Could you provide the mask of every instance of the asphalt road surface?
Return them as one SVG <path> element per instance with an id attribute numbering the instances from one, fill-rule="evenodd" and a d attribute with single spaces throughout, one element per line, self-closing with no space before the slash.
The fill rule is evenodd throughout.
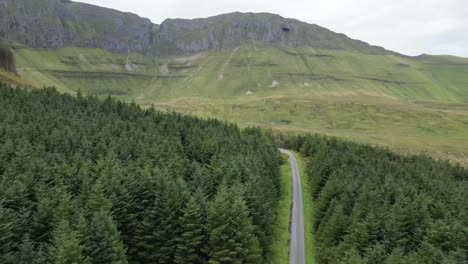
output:
<path id="1" fill-rule="evenodd" d="M 292 212 L 291 217 L 290 239 L 289 252 L 289 264 L 305 264 L 305 252 L 304 229 L 303 202 L 302 198 L 302 194 L 301 181 L 297 161 L 294 155 L 288 150 L 280 149 L 280 152 L 289 156 L 292 170 L 293 188 Z"/>

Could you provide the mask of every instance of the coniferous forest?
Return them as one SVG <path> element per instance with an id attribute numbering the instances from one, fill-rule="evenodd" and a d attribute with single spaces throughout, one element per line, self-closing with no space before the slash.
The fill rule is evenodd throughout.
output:
<path id="1" fill-rule="evenodd" d="M 262 263 L 271 238 L 271 230 L 275 220 L 280 180 L 279 169 L 280 161 L 273 138 L 254 128 L 241 130 L 235 125 L 216 121 L 159 112 L 153 109 L 142 109 L 134 103 L 128 104 L 108 98 L 104 100 L 91 97 L 64 95 L 52 89 L 33 91 L 14 89 L 0 83 L 0 263 Z M 468 253 L 468 170 L 421 155 L 397 155 L 388 150 L 316 135 L 275 138 L 282 146 L 300 151 L 306 160 L 304 180 L 313 195 L 314 218 L 304 220 L 313 222 L 314 249 L 318 263 L 464 263 Z"/>
<path id="2" fill-rule="evenodd" d="M 468 254 L 468 171 L 460 166 L 454 166 L 444 161 L 436 161 L 426 156 L 403 156 L 395 154 L 386 149 L 368 146 L 325 137 L 309 135 L 283 139 L 283 145 L 300 151 L 307 159 L 306 176 L 313 195 L 315 216 L 313 221 L 315 245 L 314 251 L 319 263 L 385 263 L 392 264 L 445 263 L 449 264 L 466 263 Z"/>
<path id="3" fill-rule="evenodd" d="M 279 174 L 279 157 L 273 142 L 256 129 L 241 130 L 235 125 L 142 109 L 135 104 L 126 104 L 109 98 L 105 100 L 60 94 L 52 88 L 33 92 L 0 86 L 0 263 L 250 263 L 261 263 L 270 235 L 270 227 L 275 218 L 275 204 L 278 196 Z"/>

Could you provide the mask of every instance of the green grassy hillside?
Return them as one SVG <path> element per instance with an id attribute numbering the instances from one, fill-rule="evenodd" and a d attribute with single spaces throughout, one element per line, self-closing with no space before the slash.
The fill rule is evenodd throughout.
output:
<path id="1" fill-rule="evenodd" d="M 85 93 L 91 95 L 112 95 L 121 97 L 124 99 L 131 99 L 135 92 L 140 90 L 144 87 L 149 85 L 154 76 L 154 72 L 153 60 L 137 53 L 133 54 L 118 54 L 98 49 L 69 48 L 57 49 L 40 49 L 18 48 L 16 54 L 19 74 L 39 86 L 55 86 L 59 91 L 75 93 L 79 88 Z"/>
<path id="2" fill-rule="evenodd" d="M 341 50 L 321 50 L 310 48 L 278 48 L 254 42 L 228 51 L 204 53 L 183 57 L 153 58 L 137 54 L 117 54 L 97 49 L 67 48 L 54 50 L 48 49 L 33 49 L 21 47 L 16 49 L 18 72 L 23 78 L 39 86 L 48 85 L 56 86 L 60 91 L 73 93 L 80 89 L 86 94 L 102 96 L 112 95 L 120 99 L 131 100 L 148 107 L 153 104 L 160 109 L 223 119 L 238 122 L 241 126 L 254 125 L 279 129 L 285 131 L 311 131 L 334 135 L 359 141 L 389 146 L 402 152 L 427 152 L 433 156 L 468 164 L 468 59 L 445 56 L 421 56 L 412 58 L 396 55 L 373 55 Z"/>

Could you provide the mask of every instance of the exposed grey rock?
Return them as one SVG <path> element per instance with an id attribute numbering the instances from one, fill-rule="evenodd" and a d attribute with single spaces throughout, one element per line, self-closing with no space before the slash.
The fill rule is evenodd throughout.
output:
<path id="1" fill-rule="evenodd" d="M 279 86 L 280 84 L 280 82 L 276 80 L 273 80 L 271 85 L 270 88 L 275 88 Z"/>
<path id="2" fill-rule="evenodd" d="M 306 23 L 293 19 L 289 19 L 276 15 L 264 13 L 233 13 L 202 19 L 187 20 L 183 19 L 168 19 L 161 24 L 158 31 L 154 37 L 155 52 L 160 55 L 192 53 L 196 53 L 211 50 L 229 49 L 241 45 L 251 45 L 256 48 L 256 42 L 271 44 L 282 47 L 295 47 L 308 46 L 326 49 L 344 49 L 373 54 L 386 54 L 390 52 L 380 47 L 372 46 L 364 42 L 349 38 L 343 34 L 338 34 L 316 25 Z"/>
<path id="3" fill-rule="evenodd" d="M 0 0 L 0 37 L 6 38 L 17 41 L 32 47 L 49 48 L 57 48 L 71 46 L 101 48 L 117 52 L 128 52 L 128 51 L 145 53 L 151 49 L 151 40 L 153 29 L 153 25 L 149 19 L 142 18 L 134 14 L 121 12 L 110 9 L 75 2 L 56 0 Z"/>
<path id="4" fill-rule="evenodd" d="M 260 48 L 264 45 L 273 45 L 284 48 L 285 52 L 292 52 L 286 48 L 307 46 L 326 49 L 342 49 L 371 54 L 386 54 L 391 53 L 380 47 L 376 47 L 360 41 L 351 39 L 344 35 L 335 33 L 319 26 L 267 13 L 233 13 L 202 19 L 187 20 L 183 19 L 168 19 L 160 25 L 152 24 L 150 20 L 133 14 L 95 6 L 63 0 L 0 0 L 0 36 L 12 40 L 34 47 L 45 48 L 57 48 L 69 46 L 101 48 L 115 52 L 136 52 L 164 56 L 195 54 L 200 52 L 230 49 L 243 45 L 250 45 L 254 49 Z"/>

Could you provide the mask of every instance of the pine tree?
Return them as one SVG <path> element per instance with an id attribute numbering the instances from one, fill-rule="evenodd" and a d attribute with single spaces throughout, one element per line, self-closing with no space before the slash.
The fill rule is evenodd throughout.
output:
<path id="1" fill-rule="evenodd" d="M 208 249 L 209 263 L 261 263 L 261 257 L 262 253 L 258 239 L 254 234 L 254 228 L 245 201 L 239 188 L 233 188 L 229 189 L 223 184 L 208 209 L 207 222 L 207 230 L 209 234 L 208 245 Z"/>
<path id="2" fill-rule="evenodd" d="M 155 202 L 155 208 L 158 212 L 156 215 L 156 222 L 157 226 L 152 230 L 153 240 L 155 247 L 153 252 L 155 257 L 159 263 L 173 263 L 174 259 L 174 254 L 176 250 L 177 239 L 180 232 L 179 218 L 182 217 L 182 213 L 183 205 L 188 196 L 187 189 L 182 179 L 174 180 L 169 180 L 166 175 L 164 177 L 167 185 L 162 187 L 161 194 Z"/>
<path id="3" fill-rule="evenodd" d="M 36 212 L 33 217 L 33 221 L 31 229 L 31 238 L 35 241 L 40 242 L 38 243 L 49 241 L 51 238 L 53 226 L 54 222 L 50 220 L 53 219 L 56 207 L 53 201 L 47 197 L 41 197 L 38 202 Z"/>
<path id="4" fill-rule="evenodd" d="M 331 204 L 331 205 L 328 209 L 326 216 L 322 221 L 317 231 L 317 240 L 320 246 L 321 253 L 319 257 L 319 262 L 323 263 L 333 262 L 334 257 L 332 253 L 333 249 L 332 247 L 337 246 L 339 241 L 342 241 L 347 225 L 348 220 L 345 214 L 344 214 L 342 206 L 335 200 Z"/>
<path id="5" fill-rule="evenodd" d="M 368 260 L 369 263 L 384 263 L 384 262 L 387 257 L 387 253 L 383 245 L 379 244 L 375 244 L 377 245 L 373 245 L 367 249 L 364 255 L 365 255 Z"/>
<path id="6" fill-rule="evenodd" d="M 89 255 L 88 240 L 88 227 L 89 229 L 88 222 L 83 214 L 85 213 L 79 213 L 77 221 L 74 224 L 74 229 L 76 232 L 77 239 L 79 240 L 83 250 L 87 256 Z"/>
<path id="7" fill-rule="evenodd" d="M 207 230 L 209 237 L 207 244 L 207 250 L 210 264 L 232 263 L 236 263 L 235 255 L 237 254 L 236 249 L 238 247 L 235 242 L 231 237 L 232 235 L 229 229 L 228 214 L 231 207 L 229 203 L 228 190 L 226 186 L 222 186 L 209 206 L 207 213 Z"/>
<path id="8" fill-rule="evenodd" d="M 49 254 L 48 254 L 50 263 L 57 264 L 76 264 L 80 263 L 85 264 L 90 263 L 89 260 L 84 253 L 84 247 L 78 237 L 77 232 L 73 230 L 67 220 L 62 220 L 54 231 L 53 234 L 52 244 L 49 248 Z"/>
<path id="9" fill-rule="evenodd" d="M 346 252 L 344 256 L 339 263 L 346 264 L 363 264 L 368 263 L 367 260 L 360 255 L 359 254 L 355 249 L 350 249 L 350 250 Z"/>
<path id="10" fill-rule="evenodd" d="M 116 225 L 109 213 L 105 211 L 95 212 L 88 229 L 87 248 L 91 263 L 96 264 L 105 264 L 109 263 L 116 264 L 126 264 L 127 260 L 125 254 L 125 250 L 122 241 L 120 240 L 119 233 L 117 230 Z"/>
<path id="11" fill-rule="evenodd" d="M 13 229 L 15 225 L 13 212 L 10 210 L 2 207 L 2 203 L 0 200 L 0 263 L 14 263 L 15 259 L 14 253 L 14 249 L 16 246 L 15 238 L 14 234 Z"/>
<path id="12" fill-rule="evenodd" d="M 104 187 L 99 180 L 92 185 L 90 193 L 88 198 L 87 199 L 86 207 L 87 207 L 86 213 L 91 217 L 96 213 L 102 211 L 110 211 L 112 207 L 112 205 L 110 201 L 105 195 L 104 191 Z"/>
<path id="13" fill-rule="evenodd" d="M 112 210 L 113 212 L 113 217 L 116 221 L 118 230 L 120 231 L 123 242 L 127 245 L 129 244 L 132 236 L 134 236 L 133 228 L 135 223 L 137 223 L 136 214 L 137 209 L 135 205 L 135 201 L 131 192 L 130 189 L 131 182 L 136 180 L 130 175 L 126 176 L 120 175 L 116 175 L 111 178 L 108 186 L 111 191 L 111 194 L 109 198 L 110 201 L 113 206 Z"/>
<path id="14" fill-rule="evenodd" d="M 35 263 L 36 259 L 36 255 L 34 242 L 30 240 L 29 235 L 26 235 L 21 244 L 20 247 L 19 264 L 28 264 Z"/>
<path id="15" fill-rule="evenodd" d="M 262 252 L 258 238 L 255 235 L 255 228 L 249 215 L 249 210 L 244 199 L 242 194 L 238 193 L 233 202 L 232 207 L 230 211 L 232 219 L 235 221 L 230 223 L 237 229 L 235 233 L 237 237 L 236 236 L 236 241 L 241 245 L 242 249 L 239 253 L 239 256 L 241 260 L 241 263 L 262 263 Z"/>
<path id="16" fill-rule="evenodd" d="M 73 220 L 75 211 L 75 209 L 72 203 L 72 199 L 71 195 L 62 190 L 59 191 L 63 193 L 61 193 L 59 203 L 58 201 L 58 206 L 54 213 L 54 217 L 53 219 L 52 226 L 58 226 L 61 222 L 65 221 L 65 222 L 69 223 Z"/>
<path id="17" fill-rule="evenodd" d="M 203 249 L 203 245 L 205 238 L 205 208 L 206 200 L 201 191 L 197 190 L 189 200 L 182 212 L 184 214 L 179 218 L 180 232 L 181 232 L 178 238 L 176 239 L 177 243 L 174 259 L 174 263 L 183 264 L 191 264 L 204 263 Z"/>
<path id="18" fill-rule="evenodd" d="M 155 249 L 152 233 L 157 226 L 158 211 L 154 207 L 154 205 L 156 198 L 160 193 L 160 189 L 156 183 L 155 178 L 157 177 L 153 177 L 145 171 L 138 169 L 134 172 L 138 177 L 132 176 L 133 181 L 129 184 L 130 196 L 133 201 L 133 207 L 129 207 L 132 217 L 130 219 L 125 215 L 121 215 L 122 212 L 118 209 L 117 211 L 119 219 L 124 219 L 122 223 L 127 223 L 127 227 L 124 229 L 125 233 L 126 243 L 128 243 L 128 252 L 127 250 L 128 260 L 132 263 L 156 262 L 157 260 L 152 258 L 154 247 Z"/>
<path id="19" fill-rule="evenodd" d="M 276 211 L 275 210 L 275 197 L 278 197 L 278 190 L 274 183 L 276 179 L 268 179 L 260 178 L 262 174 L 258 172 L 253 172 L 249 177 L 245 184 L 245 199 L 250 210 L 250 215 L 256 228 L 254 233 L 259 239 L 263 246 L 267 246 L 269 244 L 268 237 L 268 231 L 271 230 L 271 226 L 275 218 Z M 265 191 L 258 191 L 263 189 Z M 254 162 L 258 162 L 255 159 Z"/>
<path id="20" fill-rule="evenodd" d="M 361 220 L 356 219 L 355 221 L 350 227 L 347 234 L 344 239 L 344 243 L 349 247 L 347 248 L 353 248 L 356 252 L 361 253 L 365 251 L 363 250 L 369 246 L 369 233 L 365 222 Z"/>
<path id="21" fill-rule="evenodd" d="M 391 254 L 389 255 L 385 261 L 385 264 L 411 264 L 414 262 L 409 261 L 408 257 L 406 256 L 402 248 L 395 248 Z"/>
<path id="22" fill-rule="evenodd" d="M 442 251 L 441 250 L 426 242 L 423 242 L 417 253 L 417 259 L 418 259 L 420 263 L 443 263 L 444 261 L 444 255 Z"/>

